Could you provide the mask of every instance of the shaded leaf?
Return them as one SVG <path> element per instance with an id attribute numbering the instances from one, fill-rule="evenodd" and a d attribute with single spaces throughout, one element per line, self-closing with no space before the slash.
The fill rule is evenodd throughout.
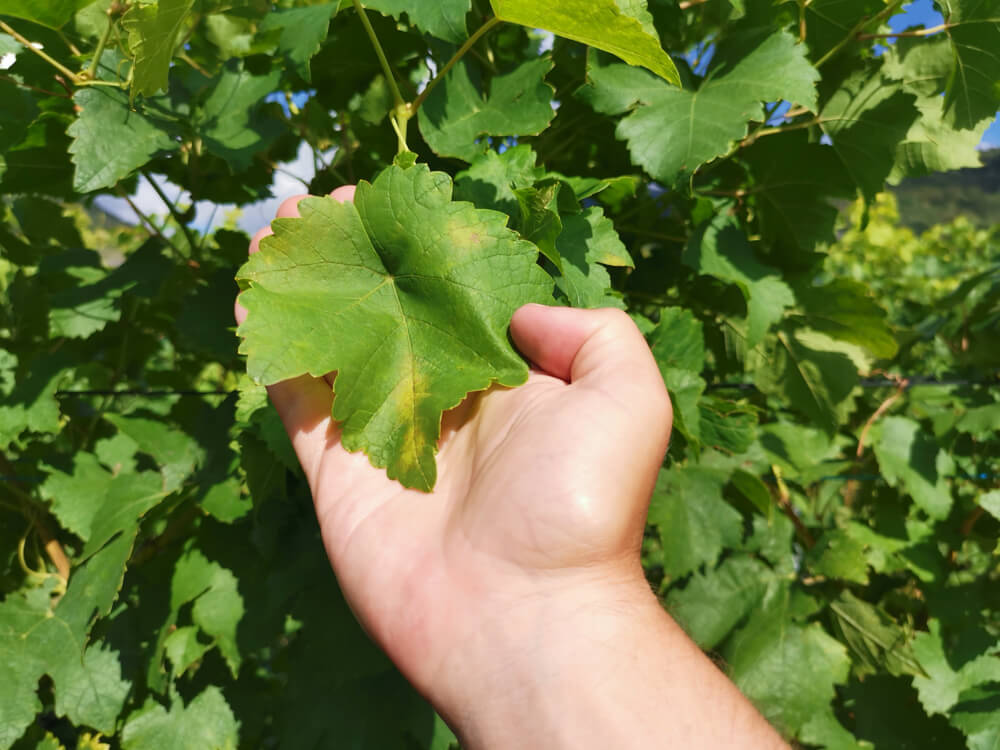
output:
<path id="1" fill-rule="evenodd" d="M 215 80 L 206 100 L 193 119 L 207 149 L 225 160 L 234 172 L 240 172 L 250 168 L 254 154 L 267 148 L 281 133 L 281 124 L 261 114 L 259 108 L 261 101 L 275 90 L 282 73 L 278 67 L 263 75 L 252 74 L 240 61 L 229 61 Z"/>
<path id="2" fill-rule="evenodd" d="M 682 176 L 692 173 L 702 164 L 726 153 L 731 143 L 748 135 L 748 121 L 764 119 L 762 101 L 789 99 L 812 109 L 816 103 L 815 83 L 819 75 L 805 57 L 804 47 L 796 44 L 791 34 L 781 31 L 768 36 L 729 69 L 711 72 L 696 90 L 676 88 L 638 69 L 619 64 L 589 67 L 588 74 L 590 83 L 577 93 L 601 113 L 616 114 L 633 110 L 618 123 L 617 136 L 627 142 L 633 160 L 655 178 L 669 184 L 676 184 Z"/>
<path id="3" fill-rule="evenodd" d="M 194 4 L 194 0 L 160 0 L 154 5 L 133 4 L 120 22 L 128 35 L 128 48 L 133 60 L 132 93 L 149 96 L 167 88 L 167 80 L 171 61 L 184 23 Z"/>
<path id="4" fill-rule="evenodd" d="M 853 657 L 855 672 L 860 676 L 887 672 L 893 675 L 911 675 L 918 676 L 926 674 L 913 648 L 912 639 L 881 609 L 856 597 L 848 591 L 844 591 L 837 600 L 829 603 L 834 629 L 849 648 Z"/>
<path id="5" fill-rule="evenodd" d="M 718 568 L 704 573 L 695 573 L 684 589 L 672 589 L 664 605 L 690 637 L 703 649 L 712 649 L 721 642 L 736 625 L 758 605 L 763 596 L 770 570 L 763 564 L 750 556 L 728 558 Z"/>
<path id="6" fill-rule="evenodd" d="M 814 286 L 803 288 L 797 296 L 805 311 L 807 323 L 810 327 L 834 338 L 864 347 L 875 357 L 886 359 L 893 358 L 899 349 L 887 320 L 887 313 L 874 299 L 866 286 L 859 282 L 841 278 L 819 287 Z"/>
<path id="7" fill-rule="evenodd" d="M 775 269 L 767 267 L 757 259 L 737 219 L 723 206 L 709 222 L 698 230 L 688 242 L 683 255 L 683 262 L 698 272 L 737 285 L 745 298 L 747 307 L 747 332 L 746 345 L 752 348 L 759 344 L 770 327 L 783 317 L 784 309 L 794 304 L 794 294 Z"/>
<path id="8" fill-rule="evenodd" d="M 289 67 L 307 82 L 311 82 L 310 60 L 316 53 L 327 36 L 330 18 L 338 11 L 338 2 L 294 8 L 280 8 L 273 10 L 261 20 L 259 32 L 277 31 L 281 34 L 278 39 L 278 50 L 285 58 Z"/>
<path id="9" fill-rule="evenodd" d="M 79 115 L 66 131 L 73 139 L 69 149 L 75 166 L 73 186 L 77 192 L 86 192 L 111 187 L 143 166 L 156 154 L 177 149 L 179 145 L 161 126 L 157 120 L 131 108 L 126 94 L 111 87 L 90 87 L 80 88 L 73 97 L 80 110 Z"/>
<path id="10" fill-rule="evenodd" d="M 156 747 L 162 750 L 188 750 L 195 747 L 207 750 L 232 750 L 238 746 L 238 724 L 230 708 L 218 687 L 209 686 L 185 707 L 177 697 L 169 711 L 151 700 L 138 711 L 130 715 L 122 730 L 122 747 L 126 750 L 143 750 L 150 747 Z"/>
<path id="11" fill-rule="evenodd" d="M 844 647 L 832 638 L 816 623 L 804 626 L 787 621 L 780 608 L 766 607 L 752 618 L 748 624 L 731 639 L 724 653 L 728 663 L 730 676 L 740 689 L 779 730 L 795 735 L 816 716 L 826 713 L 834 694 L 834 685 L 846 681 L 849 663 Z"/>
<path id="12" fill-rule="evenodd" d="M 1000 682 L 1000 658 L 996 657 L 1000 649 L 1000 643 L 994 642 L 992 647 L 973 657 L 962 660 L 947 652 L 942 638 L 940 621 L 931 620 L 929 632 L 916 633 L 913 643 L 913 651 L 925 673 L 914 677 L 913 685 L 918 692 L 921 703 L 929 715 L 937 713 L 947 715 L 966 691 L 985 683 Z"/>
<path id="13" fill-rule="evenodd" d="M 468 35 L 466 24 L 466 16 L 471 7 L 471 0 L 438 0 L 434 2 L 425 2 L 421 0 L 369 0 L 364 6 L 398 18 L 404 11 L 416 26 L 427 33 L 449 42 L 459 44 L 465 40 Z"/>
<path id="14" fill-rule="evenodd" d="M 873 447 L 883 475 L 892 487 L 899 487 L 912 497 L 913 501 L 932 518 L 939 519 L 947 516 L 952 506 L 952 496 L 947 478 L 954 472 L 954 462 L 951 456 L 939 448 L 931 436 L 916 422 L 905 417 L 891 416 L 883 419 L 874 428 Z"/>
<path id="15" fill-rule="evenodd" d="M 486 136 L 504 136 L 537 134 L 546 128 L 555 114 L 551 102 L 554 89 L 543 80 L 553 65 L 550 59 L 543 57 L 522 64 L 510 72 L 492 79 L 488 93 L 482 92 L 470 76 L 470 67 L 463 62 L 455 66 L 430 94 L 418 112 L 419 128 L 428 145 L 440 156 L 453 156 L 470 162 L 487 149 Z"/>
<path id="16" fill-rule="evenodd" d="M 755 382 L 762 391 L 781 398 L 810 419 L 812 423 L 832 435 L 839 427 L 838 407 L 850 394 L 858 380 L 858 369 L 849 357 L 839 351 L 818 347 L 827 346 L 822 337 L 804 335 L 804 333 L 781 332 L 773 339 L 765 342 L 765 354 L 755 372 Z"/>
<path id="17" fill-rule="evenodd" d="M 22 18 L 55 29 L 61 28 L 81 9 L 95 2 L 95 0 L 0 0 L 0 14 Z"/>
<path id="18" fill-rule="evenodd" d="M 472 201 L 477 207 L 497 210 L 512 216 L 517 215 L 519 205 L 515 190 L 529 187 L 542 177 L 544 170 L 536 166 L 537 156 L 527 144 L 521 144 L 505 150 L 501 155 L 490 149 L 473 161 L 469 168 L 458 173 L 455 178 L 455 199 Z"/>
<path id="19" fill-rule="evenodd" d="M 736 545 L 742 536 L 742 516 L 723 499 L 722 492 L 727 480 L 726 472 L 694 466 L 684 466 L 661 470 L 652 497 L 649 512 L 649 522 L 657 526 L 663 543 L 665 573 L 672 577 L 683 576 L 704 564 L 713 565 L 724 547 Z"/>

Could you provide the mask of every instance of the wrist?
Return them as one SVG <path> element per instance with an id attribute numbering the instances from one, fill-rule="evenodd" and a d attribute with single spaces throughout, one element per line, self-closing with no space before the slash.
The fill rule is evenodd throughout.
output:
<path id="1" fill-rule="evenodd" d="M 458 643 L 440 670 L 441 679 L 430 699 L 461 738 L 463 747 L 579 747 L 572 714 L 598 711 L 609 696 L 586 690 L 587 685 L 609 685 L 618 671 L 634 673 L 645 659 L 644 647 L 651 639 L 686 638 L 665 613 L 643 577 L 637 565 L 634 570 L 604 570 L 548 575 L 515 597 L 497 597 L 490 608 L 492 614 L 484 619 Z M 611 726 L 603 744 L 595 737 L 593 746 L 615 746 L 615 730 Z"/>
<path id="2" fill-rule="evenodd" d="M 696 646 L 663 609 L 635 565 L 635 570 L 576 576 L 561 583 L 550 578 L 516 600 L 511 599 L 464 638 L 445 662 L 432 701 L 468 750 L 516 747 L 552 750 L 621 747 L 671 747 L 788 749 L 786 744 L 720 670 Z"/>

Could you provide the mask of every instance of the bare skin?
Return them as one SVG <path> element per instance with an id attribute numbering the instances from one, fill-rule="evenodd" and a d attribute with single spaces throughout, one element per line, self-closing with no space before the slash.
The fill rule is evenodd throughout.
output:
<path id="1" fill-rule="evenodd" d="M 510 331 L 518 348 L 534 365 L 526 385 L 474 394 L 444 416 L 438 458 L 438 483 L 431 494 L 408 490 L 341 446 L 338 426 L 330 420 L 333 374 L 323 379 L 300 377 L 268 388 L 307 476 L 328 555 L 344 594 L 363 627 L 449 723 L 467 748 L 606 748 L 610 747 L 787 748 L 751 705 L 666 615 L 644 580 L 638 556 L 649 498 L 670 437 L 672 411 L 662 379 L 640 332 L 625 314 L 614 310 L 587 311 L 529 305 L 515 312 Z M 296 216 L 299 196 L 283 203 L 277 216 Z M 336 200 L 351 201 L 355 189 L 348 185 L 331 194 Z M 257 252 L 268 227 L 254 237 L 249 252 Z M 241 322 L 247 313 L 236 303 L 236 318 Z"/>

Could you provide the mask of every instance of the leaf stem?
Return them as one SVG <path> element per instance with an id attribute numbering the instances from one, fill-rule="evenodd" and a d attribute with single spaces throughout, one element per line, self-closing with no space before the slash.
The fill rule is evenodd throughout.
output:
<path id="1" fill-rule="evenodd" d="M 409 151 L 406 141 L 406 128 L 407 122 L 410 117 L 410 108 L 402 96 L 392 67 L 389 62 L 360 0 L 352 1 L 375 51 L 391 91 L 395 106 L 389 116 L 390 122 L 398 138 L 398 149 L 400 153 Z"/>
<path id="2" fill-rule="evenodd" d="M 889 38 L 912 37 L 923 37 L 933 35 L 952 28 L 958 24 L 946 23 L 941 24 L 930 28 L 880 34 L 879 33 L 865 34 L 856 34 L 855 39 L 859 41 L 874 39 Z"/>
<path id="3" fill-rule="evenodd" d="M 110 38 L 114 25 L 114 17 L 110 8 L 107 10 L 107 24 L 99 40 L 91 61 L 87 69 L 81 74 L 81 78 L 85 80 L 94 80 L 97 74 L 97 70 L 104 50 Z"/>
<path id="4" fill-rule="evenodd" d="M 769 127 L 759 128 L 745 138 L 740 143 L 740 147 L 746 147 L 752 144 L 761 137 L 814 126 L 820 124 L 827 120 L 817 116 L 801 122 Z"/>
<path id="5" fill-rule="evenodd" d="M 815 539 L 795 510 L 791 502 L 790 494 L 779 466 L 772 464 L 771 468 L 775 478 L 777 492 L 776 501 L 779 507 L 792 523 L 798 538 L 807 549 L 811 549 L 816 543 Z"/>
<path id="6" fill-rule="evenodd" d="M 40 57 L 70 79 L 74 84 L 78 83 L 78 75 L 43 51 L 32 42 L 8 25 L 4 21 L 0 20 L 0 30 L 2 30 L 11 36 L 26 48 Z"/>
<path id="7" fill-rule="evenodd" d="M 173 202 L 171 202 L 162 189 L 155 181 L 152 176 L 147 170 L 144 169 L 139 171 L 152 186 L 154 190 L 167 207 L 170 214 L 180 229 L 189 245 L 189 252 L 192 253 L 196 251 L 197 246 L 189 228 L 184 221 Z"/>
<path id="8" fill-rule="evenodd" d="M 390 88 L 396 107 L 404 107 L 405 103 L 397 84 L 394 72 L 387 58 L 360 0 L 353 0 L 354 7 L 357 11 L 366 32 L 373 46 Z"/>
<path id="9" fill-rule="evenodd" d="M 461 46 L 452 57 L 437 73 L 428 83 L 418 96 L 410 105 L 411 116 L 416 112 L 433 89 L 454 66 L 473 46 L 480 38 L 496 26 L 504 21 L 494 16 L 482 24 Z"/>

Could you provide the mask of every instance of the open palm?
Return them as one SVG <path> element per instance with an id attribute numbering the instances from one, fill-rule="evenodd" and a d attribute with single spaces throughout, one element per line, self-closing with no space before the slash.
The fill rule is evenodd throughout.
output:
<path id="1" fill-rule="evenodd" d="M 459 668 L 463 645 L 489 632 L 490 624 L 521 608 L 539 606 L 539 600 L 575 581 L 635 575 L 649 494 L 670 435 L 670 407 L 659 373 L 639 331 L 624 313 L 613 310 L 587 311 L 529 305 L 516 312 L 510 330 L 517 346 L 535 365 L 526 384 L 515 389 L 494 388 L 472 395 L 444 416 L 438 456 L 439 478 L 432 494 L 406 489 L 369 464 L 366 456 L 343 449 L 337 424 L 331 420 L 332 376 L 316 379 L 304 376 L 269 388 L 308 479 L 326 548 L 344 595 L 364 627 L 418 689 L 425 690 L 443 674 Z M 284 202 L 277 216 L 297 216 L 297 197 Z M 349 201 L 354 188 L 336 190 L 332 197 Z M 253 239 L 251 253 L 270 230 L 265 228 Z M 237 304 L 237 319 L 246 314 Z"/>

